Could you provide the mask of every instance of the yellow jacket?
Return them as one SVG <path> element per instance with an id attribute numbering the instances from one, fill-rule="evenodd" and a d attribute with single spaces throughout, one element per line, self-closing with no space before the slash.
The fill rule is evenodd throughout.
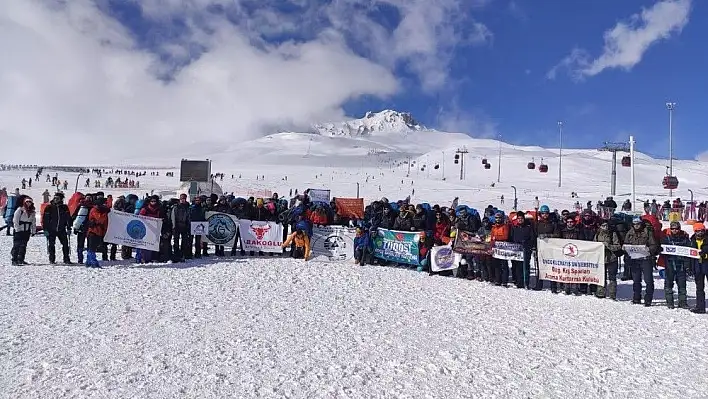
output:
<path id="1" fill-rule="evenodd" d="M 296 232 L 289 235 L 287 239 L 282 245 L 283 249 L 289 246 L 294 242 L 296 248 L 304 248 L 304 259 L 308 261 L 310 254 L 310 241 L 308 235 L 304 233 L 302 235 L 298 235 Z"/>

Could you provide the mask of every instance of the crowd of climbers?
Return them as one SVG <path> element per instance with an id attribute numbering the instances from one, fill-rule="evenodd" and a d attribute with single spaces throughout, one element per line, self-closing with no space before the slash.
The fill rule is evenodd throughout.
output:
<path id="1" fill-rule="evenodd" d="M 624 244 L 646 246 L 650 255 L 643 259 L 624 258 L 621 279 L 634 281 L 632 303 L 651 306 L 654 298 L 654 272 L 662 245 L 676 245 L 696 248 L 700 253 L 700 260 L 663 254 L 665 269 L 664 291 L 668 308 L 688 308 L 686 281 L 694 276 L 696 284 L 696 307 L 690 310 L 696 313 L 705 313 L 705 284 L 708 277 L 708 243 L 705 239 L 705 225 L 701 222 L 694 223 L 692 237 L 683 231 L 679 222 L 674 222 L 665 230 L 651 208 L 641 217 L 618 212 L 603 216 L 589 208 L 578 211 L 551 211 L 547 205 L 537 204 L 535 211 L 506 213 L 490 205 L 481 214 L 468 206 L 457 204 L 456 198 L 451 206 L 408 203 L 410 199 L 393 202 L 383 198 L 368 205 L 361 220 L 351 220 L 339 214 L 335 198 L 330 203 L 310 202 L 306 192 L 288 201 L 275 194 L 270 198 L 238 198 L 234 196 L 199 195 L 190 202 L 185 194 L 169 200 L 147 195 L 141 198 L 133 194 L 113 198 L 99 191 L 91 194 L 75 193 L 68 202 L 62 192 L 57 192 L 44 208 L 41 218 L 42 231 L 46 238 L 49 263 L 56 263 L 56 240 L 62 245 L 62 262 L 70 265 L 70 237 L 75 236 L 77 261 L 89 267 L 100 268 L 98 256 L 104 261 L 115 261 L 118 255 L 119 246 L 102 242 L 108 227 L 108 214 L 111 209 L 161 219 L 163 223 L 159 251 L 137 251 L 125 246 L 120 247 L 120 258 L 141 263 L 160 262 L 183 262 L 189 259 L 209 256 L 209 244 L 190 234 L 191 222 L 205 221 L 207 211 L 227 213 L 241 219 L 278 222 L 284 225 L 282 257 L 288 247 L 290 256 L 307 260 L 310 256 L 310 240 L 314 225 L 355 226 L 357 231 L 354 245 L 355 263 L 386 265 L 392 263 L 373 257 L 372 239 L 378 228 L 421 233 L 421 258 L 428 258 L 424 265 L 429 265 L 430 248 L 437 245 L 453 245 L 458 231 L 472 232 L 493 242 L 509 242 L 523 246 L 523 261 L 506 262 L 487 255 L 464 255 L 456 276 L 506 287 L 511 283 L 519 289 L 544 290 L 544 280 L 531 281 L 532 261 L 535 257 L 537 238 L 558 238 L 602 242 L 605 248 L 606 286 L 600 288 L 595 285 L 548 283 L 551 292 L 617 299 L 617 281 Z M 4 212 L 7 224 L 6 234 L 13 235 L 12 265 L 24 265 L 28 241 L 37 231 L 34 201 L 16 189 Z M 213 254 L 219 257 L 247 254 L 237 244 L 227 254 L 224 246 L 214 245 Z M 678 302 L 674 301 L 673 285 L 678 285 Z"/>

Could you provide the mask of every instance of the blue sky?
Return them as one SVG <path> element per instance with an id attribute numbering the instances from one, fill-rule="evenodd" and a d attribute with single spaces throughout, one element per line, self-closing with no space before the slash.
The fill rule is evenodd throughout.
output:
<path id="1" fill-rule="evenodd" d="M 702 38 L 708 37 L 708 6 L 694 0 L 275 0 L 74 0 L 66 3 L 43 0 L 7 0 L 0 12 L 0 51 L 15 56 L 0 65 L 0 131 L 32 132 L 38 146 L 57 134 L 90 145 L 99 134 L 147 141 L 145 148 L 183 143 L 219 147 L 219 143 L 250 139 L 280 129 L 301 129 L 316 121 L 332 121 L 384 109 L 408 111 L 426 126 L 488 138 L 500 133 L 505 141 L 517 144 L 558 146 L 557 120 L 564 120 L 564 147 L 591 148 L 635 134 L 641 151 L 660 157 L 668 157 L 668 113 L 665 101 L 678 102 L 674 120 L 674 156 L 691 159 L 708 150 L 702 142 L 708 84 L 701 74 L 708 69 L 708 55 Z M 47 149 L 47 157 L 56 155 L 52 147 Z"/>

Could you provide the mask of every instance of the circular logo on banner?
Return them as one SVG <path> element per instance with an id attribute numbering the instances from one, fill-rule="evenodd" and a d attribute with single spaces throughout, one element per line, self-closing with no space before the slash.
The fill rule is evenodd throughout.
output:
<path id="1" fill-rule="evenodd" d="M 129 237 L 136 240 L 141 240 L 147 235 L 147 230 L 145 224 L 141 221 L 136 219 L 129 222 L 126 227 L 126 231 Z"/>
<path id="2" fill-rule="evenodd" d="M 352 237 L 334 232 L 330 234 L 317 237 L 313 243 L 313 248 L 323 248 L 329 255 L 329 259 L 333 261 L 343 261 L 352 260 L 354 256 L 354 241 Z"/>
<path id="3" fill-rule="evenodd" d="M 439 269 L 448 269 L 454 267 L 454 253 L 450 247 L 442 247 L 438 249 L 435 255 L 435 263 Z"/>
<path id="4" fill-rule="evenodd" d="M 238 227 L 231 217 L 225 214 L 217 214 L 219 213 L 211 215 L 208 219 L 209 229 L 207 236 L 208 240 L 216 245 L 223 245 L 232 241 L 236 236 Z"/>
<path id="5" fill-rule="evenodd" d="M 578 247 L 575 245 L 571 243 L 564 245 L 563 249 L 563 255 L 569 257 L 574 257 L 578 256 L 579 252 Z"/>

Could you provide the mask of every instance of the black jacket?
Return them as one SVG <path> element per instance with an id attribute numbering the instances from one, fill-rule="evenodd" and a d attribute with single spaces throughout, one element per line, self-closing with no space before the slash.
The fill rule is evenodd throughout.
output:
<path id="1" fill-rule="evenodd" d="M 58 233 L 71 231 L 72 221 L 71 215 L 68 206 L 62 203 L 58 205 L 53 202 L 51 202 L 44 210 L 42 217 L 42 225 L 43 229 L 50 233 Z"/>

